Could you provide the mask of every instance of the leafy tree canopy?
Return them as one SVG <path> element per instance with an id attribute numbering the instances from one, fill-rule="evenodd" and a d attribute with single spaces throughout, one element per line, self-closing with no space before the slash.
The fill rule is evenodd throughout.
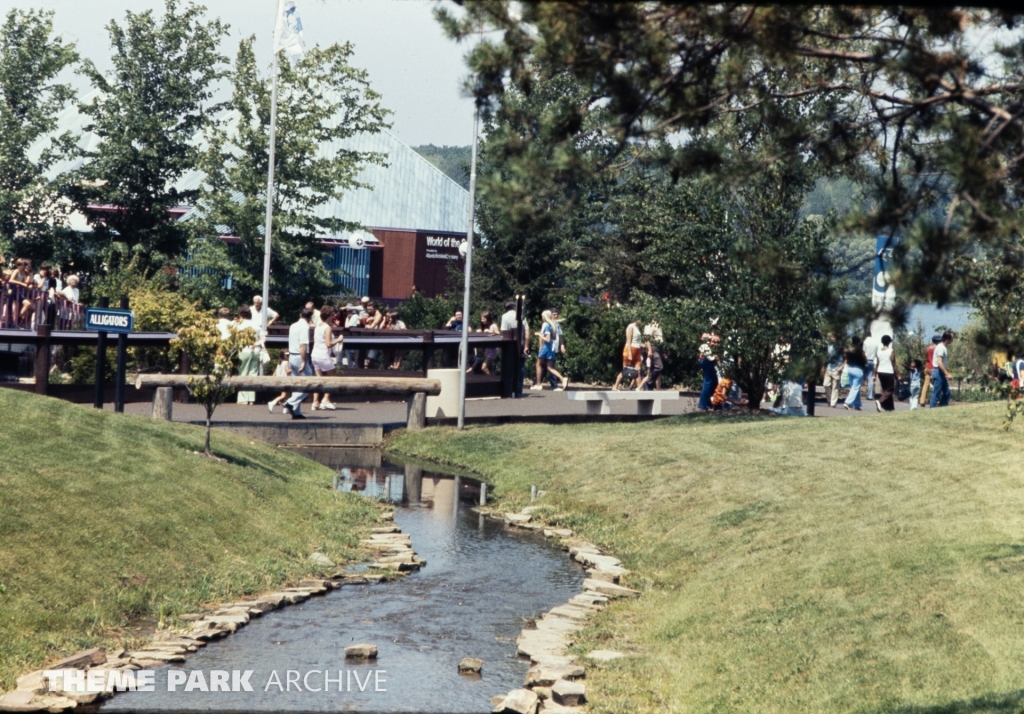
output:
<path id="1" fill-rule="evenodd" d="M 171 208 L 194 204 L 198 191 L 179 188 L 176 182 L 197 166 L 200 150 L 193 138 L 206 127 L 220 106 L 214 100 L 215 83 L 224 75 L 226 58 L 217 50 L 222 37 L 227 34 L 227 25 L 206 16 L 204 7 L 190 3 L 181 6 L 177 0 L 166 0 L 164 15 L 158 19 L 152 11 L 126 13 L 124 25 L 112 21 L 106 26 L 111 40 L 113 71 L 109 76 L 101 73 L 91 61 L 84 62 L 84 71 L 98 91 L 92 100 L 81 105 L 81 111 L 92 120 L 85 128 L 100 138 L 96 148 L 84 152 L 85 162 L 68 189 L 80 209 L 89 214 L 99 255 L 110 264 L 118 253 L 130 260 L 137 256 L 142 269 L 160 268 L 185 253 L 186 241 L 183 228 L 172 217 Z M 101 205 L 108 209 L 89 213 L 88 205 Z"/>
<path id="2" fill-rule="evenodd" d="M 280 68 L 276 142 L 272 246 L 272 290 L 274 302 L 318 298 L 334 292 L 332 276 L 324 265 L 326 250 L 320 238 L 362 228 L 360 224 L 337 218 L 323 208 L 350 190 L 363 186 L 356 177 L 367 163 L 386 165 L 386 154 L 352 149 L 344 142 L 357 134 L 378 132 L 387 127 L 388 111 L 380 106 L 378 94 L 370 87 L 366 72 L 350 66 L 351 44 L 335 45 L 325 49 L 313 48 L 293 68 L 283 61 Z M 233 91 L 229 113 L 209 130 L 200 165 L 207 177 L 199 193 L 195 220 L 188 221 L 192 238 L 189 268 L 195 268 L 186 288 L 210 302 L 223 302 L 221 283 L 230 275 L 234 289 L 257 293 L 262 286 L 271 93 L 268 78 L 259 75 L 250 37 L 240 44 L 232 77 Z M 230 245 L 216 238 L 223 234 L 237 241 Z"/>
<path id="3" fill-rule="evenodd" d="M 74 93 L 70 86 L 55 81 L 60 72 L 77 61 L 78 57 L 72 45 L 53 35 L 52 12 L 14 9 L 8 12 L 0 30 L 0 248 L 32 257 L 47 257 L 44 244 L 48 243 L 53 225 L 61 222 L 67 209 L 56 201 L 56 189 L 45 177 L 46 171 L 60 158 L 67 155 L 72 145 L 72 137 L 65 135 L 46 141 L 45 137 L 55 129 L 57 114 L 73 99 Z"/>
<path id="4" fill-rule="evenodd" d="M 1024 159 L 1020 92 L 1024 84 L 1024 43 L 1019 16 L 992 10 L 962 10 L 946 7 L 720 6 L 655 3 L 597 3 L 573 0 L 537 3 L 467 3 L 459 17 L 442 7 L 437 15 L 453 38 L 489 31 L 468 55 L 474 93 L 486 111 L 499 111 L 510 90 L 527 96 L 552 77 L 568 73 L 587 91 L 573 113 L 536 140 L 545 142 L 534 154 L 546 159 L 521 172 L 541 187 L 595 175 L 650 139 L 672 139 L 657 157 L 675 179 L 712 171 L 722 180 L 742 180 L 795 155 L 814 162 L 824 172 L 842 172 L 867 184 L 871 200 L 855 219 L 867 235 L 900 235 L 895 281 L 906 294 L 942 303 L 971 295 L 986 278 L 971 266 L 981 244 L 988 260 L 1016 265 L 1021 222 L 1019 191 Z M 732 152 L 715 137 L 720 122 L 732 115 L 777 138 L 770 151 Z M 596 106 L 602 109 L 602 129 L 617 148 L 608 156 L 593 156 L 580 149 L 580 137 L 591 131 L 584 120 Z M 550 223 L 548 205 L 519 207 L 522 222 Z M 777 110 L 786 99 L 805 100 L 801 113 Z"/>

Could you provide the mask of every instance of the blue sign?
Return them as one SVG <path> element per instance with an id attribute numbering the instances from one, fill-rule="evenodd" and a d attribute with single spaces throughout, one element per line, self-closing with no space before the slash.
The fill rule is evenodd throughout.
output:
<path id="1" fill-rule="evenodd" d="M 87 308 L 86 312 L 85 329 L 94 331 L 121 334 L 127 334 L 133 332 L 134 322 L 134 314 L 131 310 L 104 308 Z"/>

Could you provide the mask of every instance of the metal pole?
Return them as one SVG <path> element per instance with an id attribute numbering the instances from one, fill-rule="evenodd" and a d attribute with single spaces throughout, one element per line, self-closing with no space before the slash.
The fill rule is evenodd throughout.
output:
<path id="1" fill-rule="evenodd" d="M 126 359 L 127 347 L 127 334 L 122 333 L 118 335 L 116 380 L 115 387 L 115 400 L 114 411 L 124 413 L 125 395 Z M 129 309 L 129 298 L 123 296 L 120 301 L 120 307 L 123 309 Z"/>
<path id="2" fill-rule="evenodd" d="M 264 254 L 261 329 L 266 333 L 270 307 L 269 300 L 269 290 L 271 255 L 272 250 L 271 243 L 273 207 L 276 131 L 278 83 L 278 54 L 276 51 L 273 56 L 270 126 L 268 160 L 268 173 L 266 199 L 265 228 L 265 250 Z M 279 16 L 280 14 L 280 0 L 279 1 Z"/>
<path id="3" fill-rule="evenodd" d="M 474 218 L 478 139 L 479 107 L 477 103 L 474 112 L 474 117 L 469 196 L 469 209 L 467 239 L 467 247 L 465 259 L 465 275 L 460 365 L 460 385 L 457 430 L 463 430 L 465 425 L 466 380 L 468 367 L 468 336 L 470 324 L 470 299 L 473 243 L 474 237 Z"/>
<path id="4" fill-rule="evenodd" d="M 99 332 L 97 338 L 96 368 L 95 381 L 94 407 L 102 410 L 104 401 L 106 349 L 107 337 L 107 332 Z M 109 307 L 109 298 L 101 297 L 99 305 L 102 309 Z"/>

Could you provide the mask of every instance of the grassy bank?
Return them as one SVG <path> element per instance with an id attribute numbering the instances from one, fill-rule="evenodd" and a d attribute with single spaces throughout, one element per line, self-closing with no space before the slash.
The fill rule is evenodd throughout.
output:
<path id="1" fill-rule="evenodd" d="M 172 617 L 201 605 L 269 589 L 313 571 L 306 561 L 311 552 L 321 551 L 339 563 L 357 555 L 358 529 L 374 520 L 378 509 L 368 501 L 330 491 L 332 471 L 290 453 L 229 435 L 214 434 L 213 448 L 227 462 L 217 462 L 190 452 L 203 449 L 204 430 L 199 428 L 110 413 L 9 390 L 0 390 L 0 442 L 3 456 L 0 462 L 0 688 L 10 688 L 15 675 L 82 647 L 118 641 L 120 627 L 136 616 Z"/>
<path id="2" fill-rule="evenodd" d="M 389 450 L 455 464 L 485 475 L 508 506 L 525 506 L 531 483 L 548 492 L 541 501 L 557 506 L 560 521 L 615 553 L 634 573 L 626 583 L 645 591 L 642 600 L 619 603 L 595 622 L 579 649 L 620 649 L 633 655 L 587 673 L 593 711 L 754 712 L 1020 712 L 1024 706 L 1024 451 L 1021 430 L 1002 432 L 1003 404 L 989 404 L 860 418 L 723 420 L 690 416 L 633 425 L 544 426 L 526 425 L 398 433 L 389 442 Z"/>

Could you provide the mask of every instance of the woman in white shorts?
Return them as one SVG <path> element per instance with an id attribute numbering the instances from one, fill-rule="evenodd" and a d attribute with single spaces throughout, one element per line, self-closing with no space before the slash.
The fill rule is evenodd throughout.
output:
<path id="1" fill-rule="evenodd" d="M 314 343 L 311 355 L 311 360 L 314 371 L 317 376 L 333 376 L 335 368 L 332 348 L 337 344 L 341 344 L 343 338 L 334 341 L 333 334 L 333 329 L 331 317 L 334 310 L 332 305 L 324 305 L 320 311 L 321 323 L 314 328 Z M 323 393 L 323 398 L 319 400 L 320 394 L 314 392 L 312 409 L 334 410 L 335 406 L 330 400 L 330 393 Z"/>

